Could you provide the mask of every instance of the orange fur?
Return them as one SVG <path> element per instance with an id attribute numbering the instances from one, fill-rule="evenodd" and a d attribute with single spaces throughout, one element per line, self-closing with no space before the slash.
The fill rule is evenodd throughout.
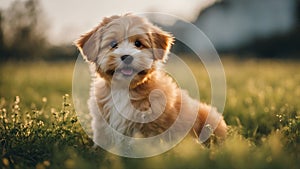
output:
<path id="1" fill-rule="evenodd" d="M 117 127 L 116 130 L 126 135 L 134 137 L 145 137 L 154 136 L 162 133 L 168 129 L 174 122 L 182 110 L 187 121 L 192 115 L 195 101 L 179 88 L 172 78 L 159 68 L 159 64 L 167 59 L 168 52 L 173 42 L 173 37 L 168 33 L 155 26 L 143 18 L 129 14 L 122 16 L 113 16 L 105 19 L 96 27 L 91 31 L 86 34 L 82 35 L 76 44 L 82 54 L 90 63 L 95 65 L 96 69 L 94 71 L 98 73 L 99 77 L 95 80 L 91 97 L 95 97 L 98 108 L 90 107 L 92 109 L 99 109 L 103 116 L 109 124 Z M 122 84 L 126 79 L 118 69 L 122 71 L 124 64 L 120 58 L 125 55 L 131 55 L 134 59 L 130 65 L 136 74 L 132 79 L 129 86 L 130 103 L 126 103 L 122 98 L 118 98 L 118 104 L 124 104 L 124 110 L 136 116 L 145 112 L 152 114 L 159 113 L 164 107 L 162 115 L 161 113 L 157 119 L 147 123 L 133 122 L 121 116 L 117 117 L 125 119 L 116 119 L 112 118 L 113 113 L 112 106 L 112 86 L 113 76 L 117 77 L 118 83 Z M 204 126 L 212 107 L 199 102 L 199 109 L 196 121 L 192 129 L 193 133 L 199 134 Z M 217 121 L 218 125 L 214 134 L 223 138 L 226 136 L 226 124 L 222 117 L 216 119 L 214 115 L 212 121 Z M 94 141 L 105 138 L 104 134 L 97 133 L 100 127 L 97 123 L 97 118 L 94 118 Z M 117 47 L 113 48 L 109 46 L 112 41 L 117 42 Z M 143 45 L 139 47 L 133 45 L 137 41 L 141 42 Z M 139 111 L 134 111 L 126 104 L 130 104 Z M 150 93 L 155 90 L 159 90 L 163 93 Z M 119 91 L 127 90 L 126 86 Z"/>

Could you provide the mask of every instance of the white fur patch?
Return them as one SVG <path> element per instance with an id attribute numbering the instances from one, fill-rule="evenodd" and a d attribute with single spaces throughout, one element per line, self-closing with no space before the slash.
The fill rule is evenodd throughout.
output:
<path id="1" fill-rule="evenodd" d="M 132 43 L 131 43 L 127 40 L 123 42 L 122 42 L 117 49 L 116 49 L 112 52 L 117 55 L 131 55 L 133 56 L 141 52 L 142 51 L 134 47 Z"/>
<path id="2" fill-rule="evenodd" d="M 91 88 L 90 98 L 88 102 L 90 111 L 92 118 L 92 122 L 93 138 L 94 142 L 102 146 L 104 141 L 105 143 L 104 145 L 120 144 L 124 138 L 112 134 L 112 128 L 118 132 L 123 135 L 128 135 L 132 136 L 139 135 L 139 129 L 134 126 L 135 122 L 133 121 L 137 121 L 143 123 L 143 118 L 145 122 L 148 120 L 147 115 L 151 115 L 153 110 L 149 109 L 145 111 L 141 111 L 134 108 L 130 101 L 128 92 L 123 88 L 113 90 L 110 94 L 105 97 L 101 99 L 97 98 L 96 93 L 100 91 L 106 90 L 105 87 L 105 80 L 98 77 L 93 81 Z M 98 103 L 103 103 L 106 102 L 102 109 L 99 109 Z M 113 139 L 107 139 L 111 137 Z"/>

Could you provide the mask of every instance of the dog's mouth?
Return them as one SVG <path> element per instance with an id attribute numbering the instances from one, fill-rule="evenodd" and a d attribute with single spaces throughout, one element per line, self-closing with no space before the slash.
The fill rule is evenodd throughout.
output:
<path id="1" fill-rule="evenodd" d="M 144 75 L 148 73 L 149 69 L 143 70 L 138 70 L 128 66 L 122 68 L 120 68 L 116 70 L 110 70 L 106 71 L 106 73 L 112 76 L 116 73 L 121 74 L 125 77 L 130 77 L 134 75 Z"/>
<path id="2" fill-rule="evenodd" d="M 130 77 L 136 75 L 142 75 L 142 76 L 147 74 L 148 73 L 150 69 L 140 70 L 138 70 L 130 66 L 126 66 L 121 68 L 115 69 L 111 69 L 106 71 L 105 73 L 111 76 L 115 75 L 116 74 L 121 74 L 125 77 Z"/>
<path id="3" fill-rule="evenodd" d="M 113 71 L 110 72 L 113 72 L 109 74 L 114 75 L 115 73 L 123 75 L 125 77 L 130 77 L 134 75 L 139 74 L 139 71 L 135 69 L 134 68 L 129 66 L 124 66 L 126 67 L 119 68 Z"/>
<path id="4" fill-rule="evenodd" d="M 134 69 L 131 67 L 126 67 L 122 68 L 116 71 L 119 72 L 124 76 L 131 76 L 136 72 L 135 69 Z"/>

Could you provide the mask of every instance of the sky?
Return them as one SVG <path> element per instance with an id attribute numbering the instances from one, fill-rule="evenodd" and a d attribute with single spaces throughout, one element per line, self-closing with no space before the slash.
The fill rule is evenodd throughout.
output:
<path id="1" fill-rule="evenodd" d="M 134 13 L 153 12 L 160 12 L 176 16 L 189 21 L 194 21 L 197 17 L 200 11 L 206 7 L 214 3 L 217 0 L 40 0 L 46 19 L 49 24 L 48 33 L 49 39 L 51 43 L 68 43 L 75 40 L 81 34 L 87 31 L 99 23 L 103 17 L 118 14 L 124 14 L 130 12 Z M 8 7 L 10 3 L 15 0 L 0 0 L 0 8 L 4 9 Z"/>

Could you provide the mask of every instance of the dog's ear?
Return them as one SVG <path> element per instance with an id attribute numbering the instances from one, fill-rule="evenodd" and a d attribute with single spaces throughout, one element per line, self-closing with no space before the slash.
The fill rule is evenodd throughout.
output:
<path id="1" fill-rule="evenodd" d="M 80 36 L 80 37 L 76 42 L 75 40 L 75 44 L 79 50 L 82 55 L 84 59 L 92 62 L 96 62 L 98 53 L 99 51 L 99 45 L 96 44 L 98 43 L 96 40 L 96 33 L 98 29 L 98 27 L 97 27 L 92 30 Z M 100 42 L 100 39 L 99 40 Z"/>
<path id="2" fill-rule="evenodd" d="M 152 45 L 154 58 L 157 60 L 159 60 L 166 61 L 168 53 L 170 49 L 172 44 L 173 44 L 174 40 L 173 36 L 171 34 L 164 31 L 157 27 L 153 26 L 150 34 Z"/>
<path id="3" fill-rule="evenodd" d="M 118 18 L 121 16 L 115 16 L 117 15 L 110 17 L 105 17 L 100 24 L 90 31 L 80 36 L 81 37 L 77 40 L 75 42 L 76 47 L 78 48 L 84 59 L 85 59 L 91 62 L 96 62 L 97 60 L 97 56 L 99 55 L 100 49 L 100 45 L 103 31 L 103 27 L 109 23 L 113 20 Z"/>

